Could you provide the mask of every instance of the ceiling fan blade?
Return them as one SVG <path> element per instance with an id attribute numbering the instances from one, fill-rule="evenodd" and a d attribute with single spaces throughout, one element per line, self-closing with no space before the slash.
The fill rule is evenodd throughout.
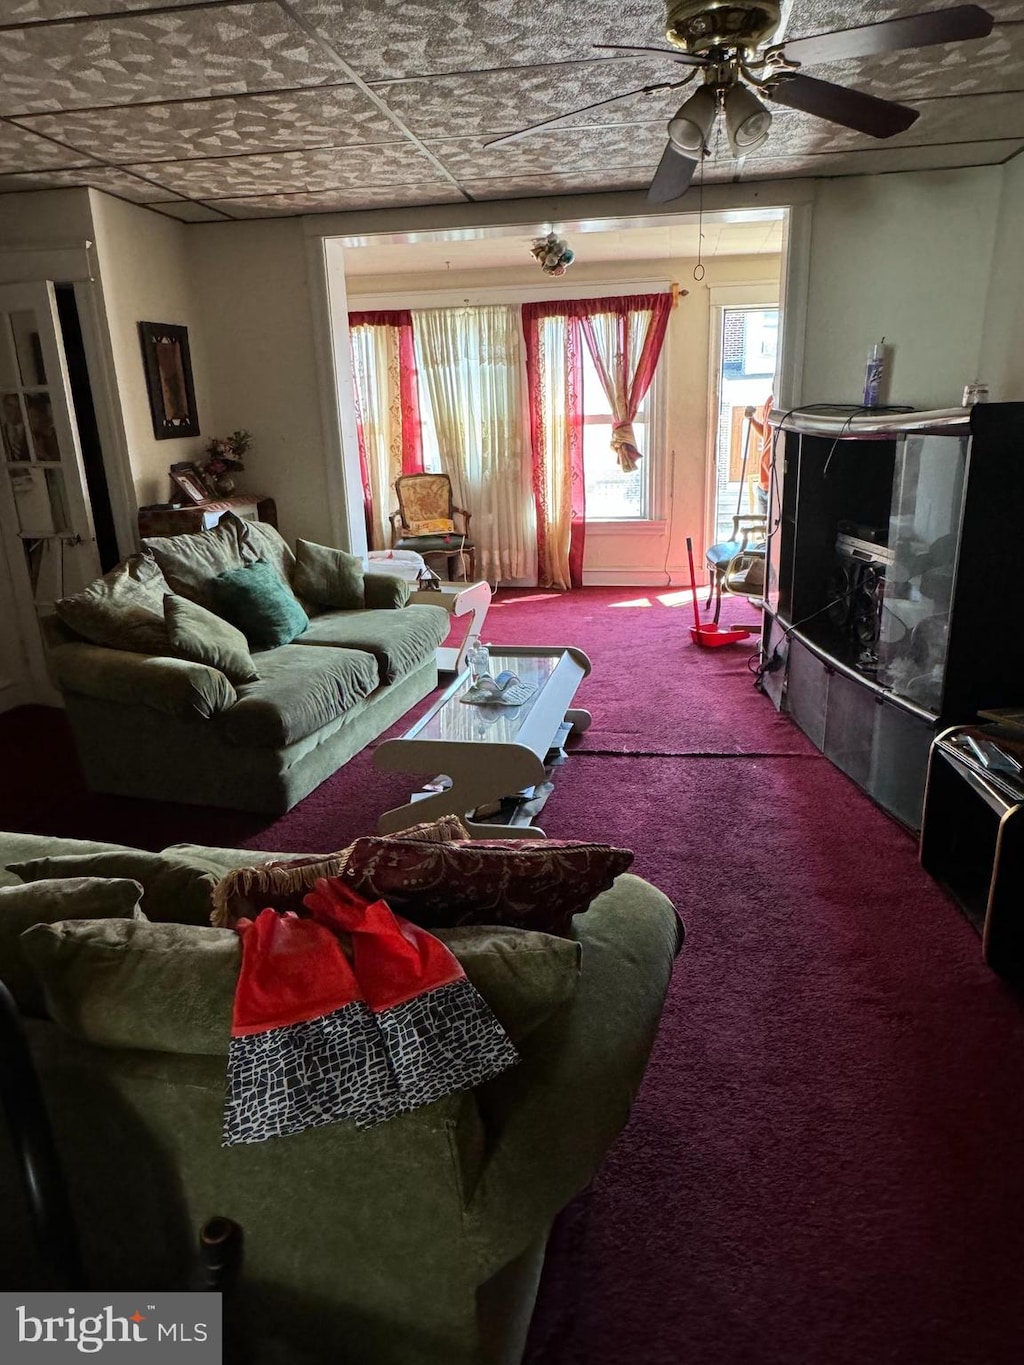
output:
<path id="1" fill-rule="evenodd" d="M 683 195 L 689 186 L 697 165 L 697 161 L 678 152 L 670 141 L 668 142 L 648 191 L 647 200 L 656 203 L 667 203 Z"/>
<path id="2" fill-rule="evenodd" d="M 675 50 L 654 47 L 607 44 L 594 44 L 595 49 L 646 57 L 655 56 L 669 59 L 679 64 L 703 67 L 711 64 L 708 59 L 700 55 L 688 54 Z"/>
<path id="3" fill-rule="evenodd" d="M 804 65 L 845 60 L 923 46 L 975 39 L 987 36 L 994 26 L 994 18 L 979 6 L 969 4 L 948 9 L 929 12 L 787 41 L 783 46 L 784 57 Z"/>
<path id="4" fill-rule="evenodd" d="M 510 144 L 533 134 L 554 129 L 570 123 L 583 114 L 608 107 L 636 96 L 676 88 L 688 82 L 678 81 L 650 85 L 573 110 L 569 113 L 552 118 L 491 140 L 483 145 L 490 147 L 496 147 Z"/>
<path id="5" fill-rule="evenodd" d="M 918 111 L 907 106 L 875 97 L 856 90 L 798 74 L 790 74 L 779 78 L 777 85 L 764 88 L 764 93 L 776 102 L 878 138 L 886 138 L 906 130 L 915 122 L 919 115 Z"/>

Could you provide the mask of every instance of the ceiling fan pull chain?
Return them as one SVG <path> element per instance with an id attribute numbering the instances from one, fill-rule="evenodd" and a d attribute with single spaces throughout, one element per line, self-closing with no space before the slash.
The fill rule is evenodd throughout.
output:
<path id="1" fill-rule="evenodd" d="M 698 201 L 698 258 L 692 272 L 693 279 L 697 282 L 701 282 L 704 278 L 706 272 L 702 260 L 703 232 L 703 201 L 704 179 L 704 160 L 707 153 L 707 148 L 702 146 L 700 154 L 698 189 L 699 196 Z"/>

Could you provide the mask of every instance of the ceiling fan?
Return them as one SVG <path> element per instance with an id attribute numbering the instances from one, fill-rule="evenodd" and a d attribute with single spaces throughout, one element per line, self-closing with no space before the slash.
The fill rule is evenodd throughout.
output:
<path id="1" fill-rule="evenodd" d="M 966 4 L 773 44 L 768 42 L 782 21 L 780 0 L 667 0 L 666 37 L 675 50 L 656 47 L 598 44 L 599 49 L 635 58 L 660 59 L 694 69 L 684 80 L 644 86 L 489 141 L 488 146 L 502 146 L 567 124 L 581 115 L 633 97 L 686 86 L 700 74 L 704 81 L 668 122 L 668 142 L 647 194 L 650 201 L 663 204 L 683 195 L 701 158 L 708 154 L 709 136 L 721 115 L 732 155 L 742 156 L 761 146 L 768 136 L 773 116 L 758 96 L 878 138 L 890 137 L 909 128 L 919 115 L 914 108 L 801 74 L 804 66 L 985 37 L 993 30 L 994 18 L 978 5 Z"/>

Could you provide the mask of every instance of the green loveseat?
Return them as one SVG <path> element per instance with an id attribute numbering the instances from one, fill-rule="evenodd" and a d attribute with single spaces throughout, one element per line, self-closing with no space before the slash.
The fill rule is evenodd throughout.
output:
<path id="1" fill-rule="evenodd" d="M 359 588 L 364 607 L 352 610 L 322 609 L 305 600 L 310 624 L 290 643 L 251 652 L 258 680 L 232 683 L 217 668 L 160 652 L 112 647 L 82 638 L 62 620 L 51 616 L 44 625 L 51 671 L 62 696 L 89 788 L 98 792 L 272 813 L 287 811 L 437 686 L 436 650 L 451 624 L 445 611 L 435 606 L 407 606 L 408 584 L 385 575 L 367 574 Z M 197 534 L 145 540 L 143 560 L 162 588 L 217 611 L 207 592 L 212 579 L 262 559 L 290 589 L 296 574 L 296 556 L 273 528 L 227 516 L 214 528 Z"/>
<path id="2" fill-rule="evenodd" d="M 516 1039 L 521 1062 L 488 1084 L 362 1132 L 342 1123 L 251 1146 L 220 1146 L 230 993 L 225 988 L 219 1041 L 189 1025 L 187 1050 L 157 1050 L 161 1001 L 148 1000 L 144 1051 L 139 1021 L 107 1000 L 105 1009 L 52 1005 L 63 1021 L 25 1020 L 55 1127 L 90 1276 L 96 1289 L 177 1287 L 185 1277 L 197 1228 L 213 1214 L 233 1218 L 245 1229 L 244 1270 L 231 1306 L 254 1350 L 248 1361 L 306 1365 L 514 1365 L 522 1354 L 552 1220 L 571 1198 L 586 1187 L 628 1116 L 654 1040 L 679 938 L 676 914 L 664 895 L 636 876 L 623 875 L 572 923 L 578 954 L 563 940 L 525 935 L 542 959 L 549 944 L 572 957 L 572 989 L 534 1031 Z M 5 1135 L 0 1129 L 0 1203 L 7 1225 L 0 1241 L 0 1286 L 24 1291 L 34 1286 L 29 1238 L 18 1226 L 19 1192 Z M 0 834 L 0 866 L 34 857 L 92 851 L 104 846 L 26 835 Z M 196 959 L 170 952 L 166 957 L 166 1013 L 178 1011 Z M 222 870 L 272 856 L 183 846 L 180 853 Z M 181 929 L 222 953 L 225 930 Z M 490 1001 L 508 1028 L 516 1000 Z M 63 927 L 27 932 L 52 940 Z M 0 870 L 0 884 L 17 880 Z"/>

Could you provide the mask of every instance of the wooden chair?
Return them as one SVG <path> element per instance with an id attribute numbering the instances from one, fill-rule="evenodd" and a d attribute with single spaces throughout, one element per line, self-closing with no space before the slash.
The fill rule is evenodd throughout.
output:
<path id="1" fill-rule="evenodd" d="M 466 509 L 454 506 L 451 478 L 442 472 L 400 476 L 394 483 L 399 507 L 390 514 L 392 548 L 416 551 L 429 561 L 431 557 L 445 557 L 445 580 L 453 581 L 452 563 L 456 560 L 460 561 L 465 581 L 470 582 L 475 579 L 475 548 L 470 535 L 471 513 Z"/>
<path id="2" fill-rule="evenodd" d="M 767 518 L 763 515 L 737 515 L 732 517 L 733 529 L 731 539 L 714 544 L 707 549 L 705 559 L 709 572 L 709 587 L 708 608 L 715 600 L 714 623 L 719 621 L 722 592 L 757 595 L 763 592 L 766 548 Z"/>

